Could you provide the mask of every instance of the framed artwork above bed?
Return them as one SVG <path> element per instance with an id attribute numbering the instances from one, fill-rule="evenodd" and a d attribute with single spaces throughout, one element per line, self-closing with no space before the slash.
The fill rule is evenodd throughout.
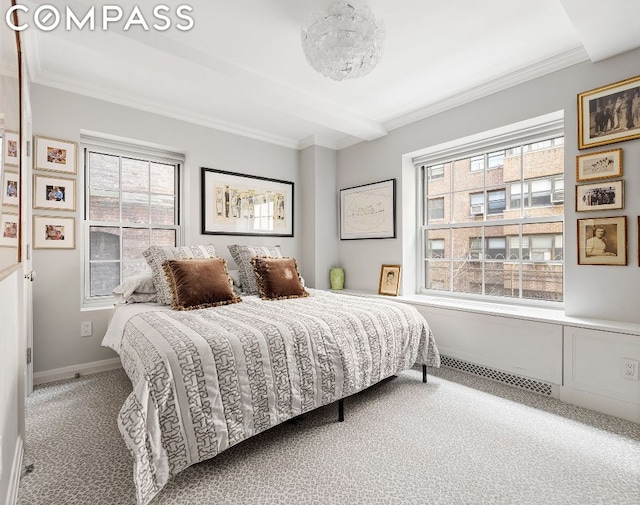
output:
<path id="1" fill-rule="evenodd" d="M 294 211 L 294 183 L 286 181 L 250 175 L 245 175 L 202 167 L 201 178 L 202 234 L 293 237 Z"/>

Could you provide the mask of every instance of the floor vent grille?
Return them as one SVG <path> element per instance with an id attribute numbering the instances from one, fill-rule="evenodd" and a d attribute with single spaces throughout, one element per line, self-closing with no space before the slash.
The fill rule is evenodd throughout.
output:
<path id="1" fill-rule="evenodd" d="M 552 396 L 552 384 L 519 376 L 484 366 L 468 362 L 447 356 L 441 356 L 441 361 L 442 365 L 476 375 L 491 379 L 503 383 L 531 391 L 548 396 Z"/>

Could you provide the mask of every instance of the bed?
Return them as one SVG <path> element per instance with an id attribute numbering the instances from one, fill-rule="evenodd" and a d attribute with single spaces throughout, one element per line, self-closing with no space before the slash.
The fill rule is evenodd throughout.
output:
<path id="1" fill-rule="evenodd" d="M 437 347 L 427 323 L 415 308 L 390 300 L 359 297 L 308 289 L 309 297 L 270 301 L 254 296 L 244 296 L 241 303 L 190 311 L 176 311 L 167 306 L 145 303 L 126 304 L 116 307 L 102 344 L 117 351 L 134 388 L 119 413 L 118 426 L 134 459 L 134 476 L 138 505 L 146 505 L 173 476 L 191 465 L 209 459 L 243 440 L 291 418 L 358 392 L 417 363 L 437 367 L 440 363 Z"/>

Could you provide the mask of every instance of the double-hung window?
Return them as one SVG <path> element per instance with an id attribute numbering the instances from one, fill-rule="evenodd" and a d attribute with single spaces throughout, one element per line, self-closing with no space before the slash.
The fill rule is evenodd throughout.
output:
<path id="1" fill-rule="evenodd" d="M 478 297 L 503 297 L 522 300 L 563 301 L 564 144 L 562 119 L 557 115 L 541 120 L 535 127 L 515 125 L 511 131 L 500 130 L 499 134 L 488 133 L 480 140 L 473 138 L 433 148 L 413 159 L 422 183 L 420 234 L 422 252 L 419 285 L 424 293 Z M 443 167 L 443 176 L 436 179 L 432 177 L 433 167 Z"/>
<path id="2" fill-rule="evenodd" d="M 138 274 L 151 273 L 141 253 L 151 245 L 174 246 L 180 244 L 179 208 L 180 170 L 183 160 L 174 155 L 129 146 L 113 148 L 99 145 L 86 145 L 84 151 L 86 193 L 85 198 L 84 247 L 84 301 L 99 301 L 111 296 L 112 290 L 128 277 Z"/>

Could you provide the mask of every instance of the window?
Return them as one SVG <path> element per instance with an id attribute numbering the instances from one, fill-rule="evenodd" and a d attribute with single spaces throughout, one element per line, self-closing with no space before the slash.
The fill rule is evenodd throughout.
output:
<path id="1" fill-rule="evenodd" d="M 428 178 L 432 167 L 449 167 L 436 185 L 423 184 L 422 206 L 428 210 L 429 219 L 421 219 L 420 235 L 425 251 L 419 280 L 422 291 L 432 293 L 436 291 L 453 295 L 502 297 L 530 301 L 559 302 L 563 300 L 564 141 L 562 137 L 563 121 L 559 115 L 549 120 L 545 118 L 536 129 L 525 127 L 493 135 L 489 132 L 479 141 L 477 136 L 457 143 L 447 143 L 439 152 L 437 147 L 429 148 L 428 153 L 413 159 L 414 165 L 424 173 L 423 180 Z M 435 213 L 436 201 L 447 201 L 447 211 L 437 223 L 430 219 Z"/>
<path id="2" fill-rule="evenodd" d="M 444 239 L 430 239 L 428 242 L 428 256 L 432 258 L 443 258 L 444 256 L 445 243 Z"/>
<path id="3" fill-rule="evenodd" d="M 444 198 L 434 198 L 428 200 L 428 220 L 440 220 L 444 219 Z"/>
<path id="4" fill-rule="evenodd" d="M 435 165 L 429 168 L 428 173 L 427 171 L 428 178 L 430 181 L 442 179 L 445 177 L 444 166 L 445 165 L 441 164 L 439 165 Z"/>
<path id="5" fill-rule="evenodd" d="M 86 147 L 84 151 L 86 192 L 85 203 L 85 282 L 84 297 L 86 301 L 97 301 L 111 296 L 112 290 L 125 279 L 133 275 L 150 272 L 141 252 L 151 245 L 175 246 L 180 243 L 179 212 L 179 175 L 181 160 L 142 153 L 103 147 Z"/>

